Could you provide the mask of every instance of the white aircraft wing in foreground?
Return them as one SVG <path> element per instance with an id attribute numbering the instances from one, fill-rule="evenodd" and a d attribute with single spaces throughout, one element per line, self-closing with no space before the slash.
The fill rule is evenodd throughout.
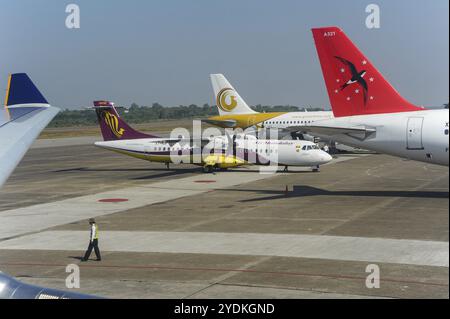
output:
<path id="1" fill-rule="evenodd" d="M 0 187 L 3 185 L 20 161 L 39 134 L 56 115 L 60 109 L 49 105 L 47 101 L 26 74 L 11 74 L 8 80 L 8 86 L 5 101 L 5 109 L 0 111 Z M 0 271 L 0 299 L 74 299 L 97 298 L 97 297 L 31 285 L 23 283 L 5 274 Z"/>
<path id="2" fill-rule="evenodd" d="M 46 100 L 34 85 L 26 74 L 11 74 L 8 80 L 8 86 L 5 101 L 5 108 L 0 119 L 0 187 L 3 185 L 25 154 L 31 145 L 41 132 L 54 117 L 59 112 L 58 108 L 50 106 Z"/>

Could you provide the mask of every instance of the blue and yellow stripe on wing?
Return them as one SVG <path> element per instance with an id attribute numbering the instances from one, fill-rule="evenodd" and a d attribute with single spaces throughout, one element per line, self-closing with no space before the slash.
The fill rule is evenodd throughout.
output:
<path id="1" fill-rule="evenodd" d="M 7 113 L 8 117 L 10 117 L 10 115 L 8 107 L 8 103 L 10 90 L 11 82 L 12 75 L 10 74 L 8 77 L 7 87 L 6 92 L 4 103 L 4 106 Z"/>

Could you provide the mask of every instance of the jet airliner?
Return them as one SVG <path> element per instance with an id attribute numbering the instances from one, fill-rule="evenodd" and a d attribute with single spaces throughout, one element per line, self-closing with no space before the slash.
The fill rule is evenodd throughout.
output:
<path id="1" fill-rule="evenodd" d="M 250 108 L 244 100 L 226 78 L 223 74 L 211 74 L 210 76 L 217 107 L 219 112 L 219 116 L 214 116 L 204 120 L 206 123 L 225 128 L 237 128 L 246 129 L 254 126 L 258 128 L 276 129 L 280 130 L 280 138 L 290 134 L 293 138 L 301 136 L 302 127 L 317 121 L 333 118 L 333 113 L 330 111 L 298 112 L 275 112 L 259 113 Z"/>
<path id="2" fill-rule="evenodd" d="M 341 143 L 349 145 L 422 162 L 449 166 L 449 109 L 429 110 L 412 104 L 400 95 L 373 65 L 369 60 L 352 42 L 341 29 L 334 27 L 312 29 L 314 39 L 333 113 L 335 118 L 312 123 L 303 129 L 316 136 L 324 136 Z"/>

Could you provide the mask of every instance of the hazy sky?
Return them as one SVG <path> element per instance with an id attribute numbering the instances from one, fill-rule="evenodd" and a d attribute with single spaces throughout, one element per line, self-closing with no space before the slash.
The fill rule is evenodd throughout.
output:
<path id="1" fill-rule="evenodd" d="M 0 0 L 0 90 L 5 91 L 7 74 L 13 72 L 27 72 L 38 85 L 51 104 L 64 108 L 90 105 L 93 99 L 110 99 L 121 105 L 129 105 L 133 102 L 143 105 L 151 105 L 154 101 L 166 105 L 215 103 L 209 79 L 209 73 L 224 73 L 246 101 L 250 104 L 283 104 L 328 107 L 329 103 L 310 31 L 312 27 L 336 25 L 341 27 L 400 92 L 413 103 L 421 105 L 440 105 L 449 100 L 449 0 L 414 0 L 378 1 L 343 0 L 339 1 L 261 0 L 129 0 L 125 1 L 113 0 Z M 65 6 L 70 3 L 79 4 L 81 11 L 81 29 L 71 31 L 65 27 Z M 381 28 L 376 30 L 365 28 L 366 6 L 376 2 L 381 8 Z"/>

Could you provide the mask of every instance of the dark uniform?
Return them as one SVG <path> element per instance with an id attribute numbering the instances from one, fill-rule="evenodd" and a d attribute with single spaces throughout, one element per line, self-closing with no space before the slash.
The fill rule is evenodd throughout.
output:
<path id="1" fill-rule="evenodd" d="M 91 255 L 93 248 L 97 258 L 97 261 L 101 261 L 101 256 L 100 251 L 98 245 L 98 237 L 99 239 L 98 232 L 98 227 L 94 219 L 90 219 L 89 222 L 91 226 L 91 229 L 90 240 L 88 248 L 82 260 L 83 261 L 87 261 Z"/>

